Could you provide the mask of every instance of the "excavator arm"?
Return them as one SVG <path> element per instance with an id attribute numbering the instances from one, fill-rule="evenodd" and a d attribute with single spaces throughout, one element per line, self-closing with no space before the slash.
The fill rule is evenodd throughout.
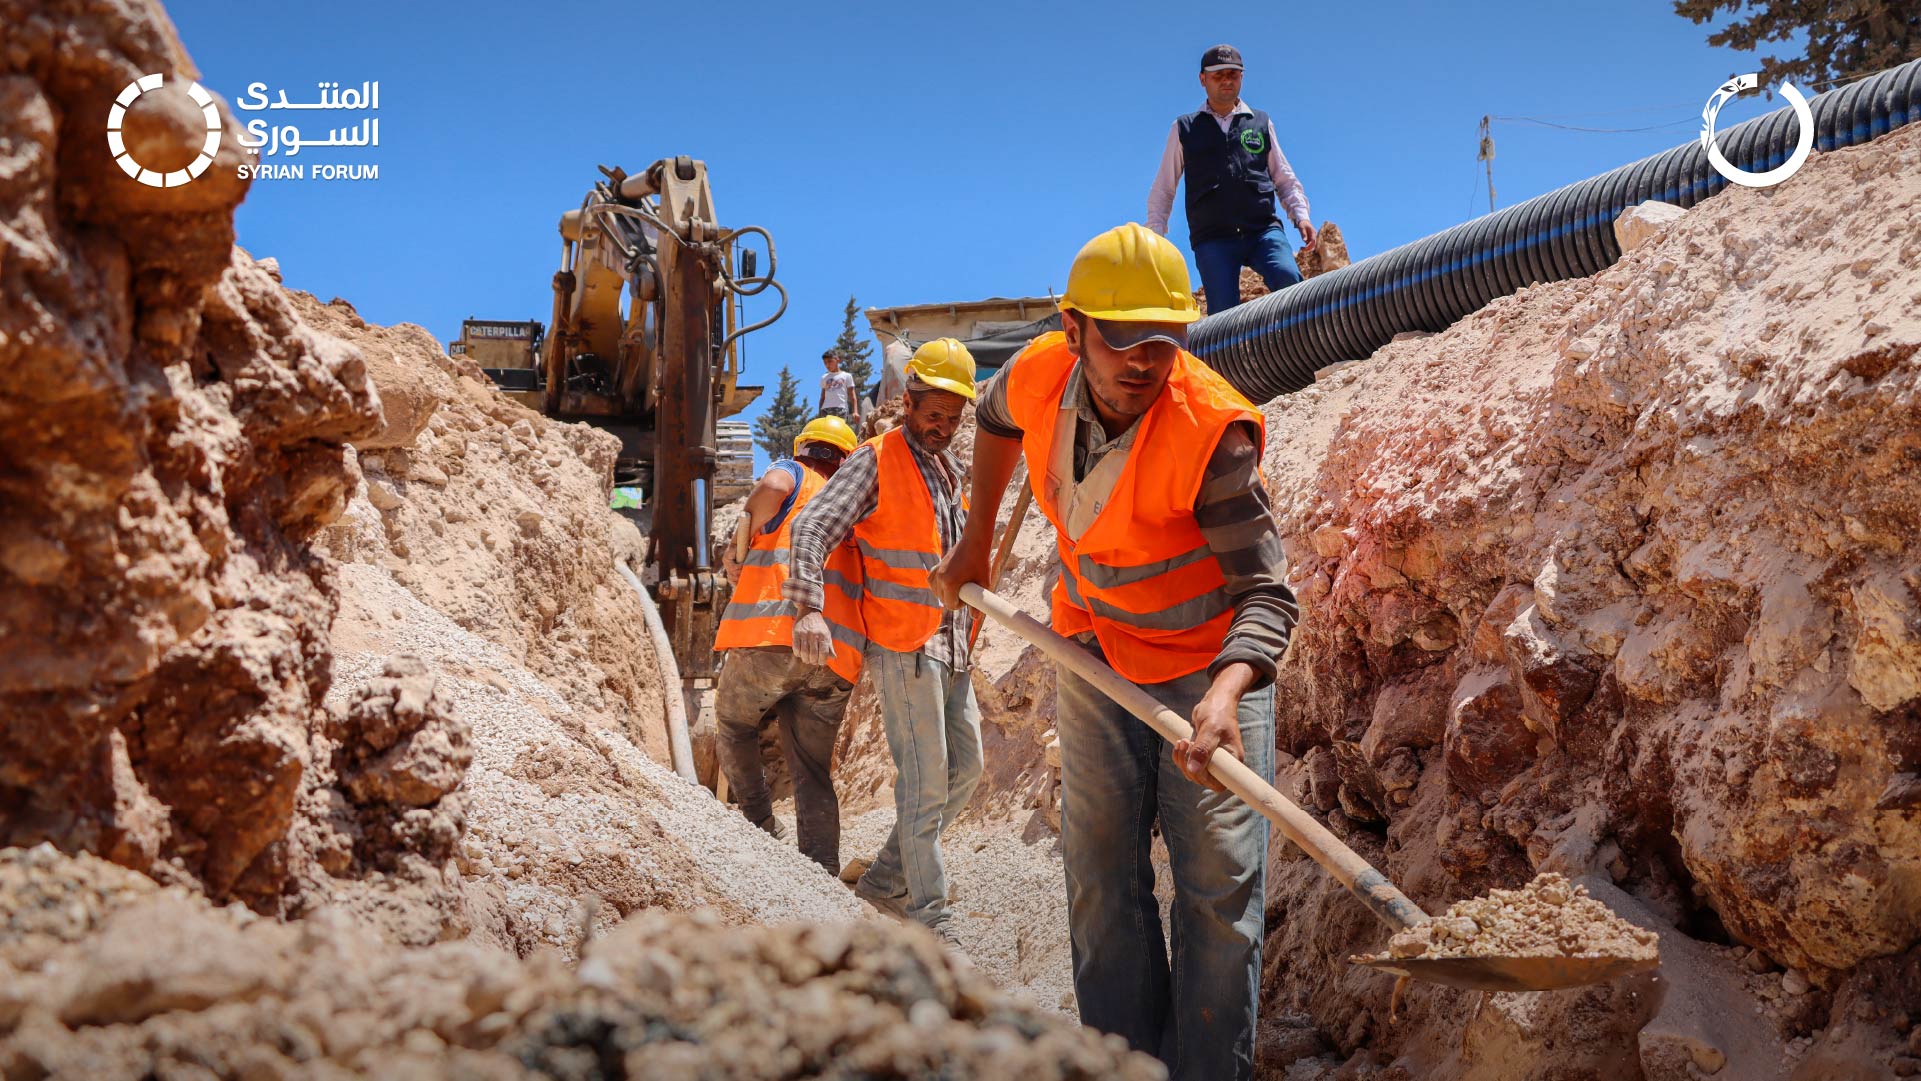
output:
<path id="1" fill-rule="evenodd" d="M 650 556 L 641 577 L 656 598 L 691 698 L 710 685 L 717 667 L 711 645 L 728 589 L 713 546 L 712 521 L 718 452 L 717 421 L 743 411 L 762 388 L 740 385 L 738 342 L 743 335 L 772 323 L 786 310 L 786 291 L 774 280 L 775 258 L 771 236 L 757 225 L 728 230 L 719 224 L 704 163 L 684 156 L 656 162 L 636 175 L 608 166 L 578 207 L 561 216 L 562 263 L 553 280 L 552 322 L 541 348 L 542 408 L 549 416 L 592 423 L 621 438 L 615 483 L 642 489 Z M 780 294 L 780 308 L 763 321 L 742 326 L 741 300 L 772 288 Z M 743 241 L 757 233 L 767 244 L 767 273 L 756 273 L 756 251 Z"/>

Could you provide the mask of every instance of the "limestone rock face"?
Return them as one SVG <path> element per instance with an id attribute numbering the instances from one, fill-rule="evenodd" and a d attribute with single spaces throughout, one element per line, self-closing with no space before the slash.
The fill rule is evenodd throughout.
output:
<path id="1" fill-rule="evenodd" d="M 1724 951 L 1754 946 L 1774 1003 L 1784 982 L 1823 991 L 1880 979 L 1921 941 L 1921 822 L 1912 793 L 1921 746 L 1921 577 L 1912 554 L 1921 518 L 1921 129 L 1908 127 L 1865 147 L 1817 156 L 1791 183 L 1764 192 L 1733 188 L 1678 217 L 1643 206 L 1622 218 L 1624 259 L 1595 278 L 1525 288 L 1434 336 L 1397 342 L 1298 394 L 1270 403 L 1267 468 L 1304 617 L 1279 681 L 1281 749 L 1306 757 L 1286 777 L 1429 908 L 1546 869 L 1606 876 L 1657 918 Z M 1375 988 L 1349 974 L 1298 964 L 1270 977 L 1270 995 L 1307 995 L 1325 1032 L 1387 1033 Z M 1269 901 L 1288 914 L 1268 952 L 1292 954 L 1325 884 L 1281 873 Z M 1771 1014 L 1784 1041 L 1847 1061 L 1883 1061 L 1819 1041 L 1811 1014 L 1784 1005 Z M 1403 801 L 1377 799 L 1389 769 L 1409 770 Z M 1861 993 L 1847 990 L 1855 1034 L 1873 1029 Z M 1460 1023 L 1449 993 L 1435 992 L 1425 1008 Z M 1357 944 L 1379 934 L 1361 918 L 1351 925 Z"/>
<path id="2" fill-rule="evenodd" d="M 49 839 L 271 907 L 304 857 L 286 847 L 329 678 L 325 643 L 333 606 L 324 563 L 309 554 L 304 542 L 339 514 L 356 479 L 343 445 L 380 429 L 381 407 L 360 355 L 303 327 L 272 276 L 233 246 L 231 213 L 245 192 L 239 147 L 226 145 L 202 177 L 168 190 L 135 183 L 111 160 L 103 133 L 108 107 L 128 82 L 153 71 L 183 82 L 194 77 L 157 8 L 144 4 L 3 3 L 6 46 L 0 57 L 0 294 L 0 460 L 0 767 L 0 843 Z M 126 122 L 147 124 L 135 149 L 157 159 L 170 152 L 172 101 L 160 90 L 137 101 Z"/>

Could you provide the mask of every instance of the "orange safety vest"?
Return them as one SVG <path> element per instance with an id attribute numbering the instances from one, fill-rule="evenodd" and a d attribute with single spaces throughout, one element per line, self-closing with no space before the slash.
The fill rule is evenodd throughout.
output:
<path id="1" fill-rule="evenodd" d="M 868 640 L 882 648 L 901 653 L 917 652 L 937 631 L 945 612 L 929 585 L 929 575 L 943 554 L 933 499 L 901 427 L 896 427 L 864 444 L 874 447 L 877 459 L 878 495 L 875 511 L 854 526 L 853 534 L 860 553 L 865 588 L 861 603 Z"/>
<path id="2" fill-rule="evenodd" d="M 777 647 L 791 649 L 793 625 L 798 613 L 795 604 L 782 596 L 781 588 L 789 574 L 791 525 L 804 506 L 827 482 L 813 469 L 802 466 L 800 485 L 788 512 L 775 532 L 756 533 L 717 631 L 714 649 Z M 828 556 L 823 568 L 824 590 L 823 613 L 832 634 L 834 652 L 827 666 L 850 683 L 858 682 L 866 642 L 861 608 L 862 572 L 860 556 L 852 543 L 844 543 Z"/>
<path id="3" fill-rule="evenodd" d="M 1264 416 L 1216 372 L 1184 350 L 1175 362 L 1164 390 L 1124 439 L 1127 448 L 1111 450 L 1101 467 L 1119 470 L 1110 491 L 1078 499 L 1071 458 L 1079 413 L 1062 405 L 1076 360 L 1059 331 L 1036 337 L 1006 369 L 1011 418 L 1023 431 L 1022 444 L 1039 507 L 1056 528 L 1062 575 L 1052 594 L 1052 625 L 1063 636 L 1093 630 L 1110 665 L 1138 685 L 1164 682 L 1204 669 L 1218 654 L 1233 616 L 1224 576 L 1192 512 L 1210 458 L 1230 423 L 1252 421 L 1264 445 Z"/>

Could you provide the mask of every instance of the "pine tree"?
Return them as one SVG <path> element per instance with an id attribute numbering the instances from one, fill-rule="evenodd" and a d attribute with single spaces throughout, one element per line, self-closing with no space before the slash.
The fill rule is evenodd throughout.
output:
<path id="1" fill-rule="evenodd" d="M 808 419 L 808 411 L 798 398 L 798 382 L 786 366 L 779 371 L 777 388 L 773 399 L 760 417 L 753 422 L 755 443 L 774 460 L 791 456 L 794 442 Z"/>
<path id="2" fill-rule="evenodd" d="M 1699 26 L 1721 13 L 1747 14 L 1709 35 L 1708 44 L 1753 52 L 1766 42 L 1805 39 L 1805 55 L 1769 56 L 1760 59 L 1759 81 L 1770 92 L 1783 81 L 1792 81 L 1807 93 L 1821 89 L 1813 84 L 1861 76 L 1921 57 L 1921 11 L 1912 0 L 1852 0 L 1848 3 L 1809 3 L 1804 0 L 1675 0 L 1674 11 Z"/>
<path id="3" fill-rule="evenodd" d="M 871 359 L 872 345 L 859 337 L 855 329 L 855 318 L 860 311 L 855 298 L 851 294 L 844 310 L 843 326 L 832 348 L 841 356 L 842 370 L 852 375 L 857 397 L 864 396 L 873 375 L 873 367 Z"/>

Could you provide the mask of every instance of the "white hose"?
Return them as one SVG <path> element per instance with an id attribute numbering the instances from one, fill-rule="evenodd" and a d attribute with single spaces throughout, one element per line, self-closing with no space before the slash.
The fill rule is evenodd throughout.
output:
<path id="1" fill-rule="evenodd" d="M 676 773 L 689 782 L 698 784 L 691 746 L 691 741 L 681 678 L 670 640 L 653 599 L 639 579 L 623 564 L 616 560 L 615 568 L 639 597 L 645 622 L 657 654 L 662 675 L 671 761 Z"/>

